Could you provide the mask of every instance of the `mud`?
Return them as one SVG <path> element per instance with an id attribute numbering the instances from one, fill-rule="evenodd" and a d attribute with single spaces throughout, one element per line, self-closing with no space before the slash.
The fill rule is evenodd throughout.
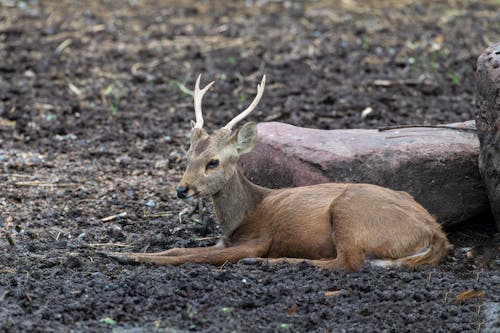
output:
<path id="1" fill-rule="evenodd" d="M 494 319 L 499 303 L 499 237 L 489 214 L 447 231 L 455 248 L 441 266 L 414 270 L 389 270 L 367 267 L 356 273 L 322 271 L 307 265 L 225 265 L 218 267 L 191 264 L 175 267 L 121 265 L 96 253 L 100 251 L 156 251 L 176 246 L 204 246 L 215 243 L 218 232 L 209 202 L 185 202 L 175 198 L 174 188 L 184 168 L 190 121 L 193 117 L 191 90 L 197 73 L 204 73 L 203 81 L 217 80 L 204 102 L 206 128 L 211 130 L 223 125 L 249 101 L 262 74 L 266 73 L 269 81 L 260 108 L 249 118 L 256 121 L 279 121 L 312 128 L 375 128 L 388 125 L 456 122 L 473 119 L 474 73 L 477 56 L 500 35 L 500 12 L 497 1 L 436 3 L 432 2 L 317 2 L 305 3 L 253 1 L 229 2 L 106 1 L 98 2 L 2 0 L 0 10 L 0 332 L 339 332 L 461 332 L 494 331 L 500 328 Z"/>

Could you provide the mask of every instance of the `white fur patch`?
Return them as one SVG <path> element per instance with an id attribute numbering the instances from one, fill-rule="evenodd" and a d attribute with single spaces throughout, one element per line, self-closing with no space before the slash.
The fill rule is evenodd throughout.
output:
<path id="1" fill-rule="evenodd" d="M 371 266 L 383 267 L 385 268 L 396 267 L 400 267 L 404 261 L 404 260 L 416 258 L 426 255 L 431 249 L 430 247 L 427 247 L 412 255 L 392 260 L 390 259 L 382 260 L 384 259 L 378 259 L 370 260 L 369 262 Z"/>
<path id="2" fill-rule="evenodd" d="M 369 262 L 371 266 L 381 267 L 388 268 L 392 267 L 396 267 L 400 265 L 396 260 L 381 260 L 375 259 L 377 260 L 370 260 Z"/>

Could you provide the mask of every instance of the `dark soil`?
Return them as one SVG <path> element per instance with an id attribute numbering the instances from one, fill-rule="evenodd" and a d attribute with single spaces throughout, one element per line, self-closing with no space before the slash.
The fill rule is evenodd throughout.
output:
<path id="1" fill-rule="evenodd" d="M 500 4 L 494 0 L 477 2 L 391 1 L 382 2 L 322 1 L 307 4 L 283 1 L 184 1 L 182 5 L 165 1 L 0 1 L 0 330 L 7 332 L 276 332 L 334 332 L 338 331 L 443 332 L 495 331 L 493 320 L 500 312 L 499 241 L 490 215 L 448 231 L 455 248 L 444 263 L 436 268 L 423 267 L 413 271 L 364 267 L 359 273 L 324 271 L 305 265 L 225 265 L 221 267 L 189 264 L 177 267 L 123 265 L 95 254 L 99 251 L 156 251 L 177 246 L 205 246 L 214 242 L 218 232 L 208 201 L 203 209 L 191 213 L 198 203 L 177 200 L 173 190 L 185 166 L 184 153 L 188 143 L 189 120 L 193 119 L 192 98 L 184 88 L 192 89 L 197 73 L 204 73 L 203 82 L 217 80 L 204 102 L 206 127 L 211 130 L 223 125 L 249 102 L 263 73 L 268 75 L 268 85 L 258 111 L 249 118 L 258 121 L 279 121 L 315 128 L 370 128 L 399 124 L 436 124 L 467 120 L 473 118 L 475 61 L 482 50 L 500 36 Z M 369 106 L 374 110 L 365 117 L 360 114 Z"/>

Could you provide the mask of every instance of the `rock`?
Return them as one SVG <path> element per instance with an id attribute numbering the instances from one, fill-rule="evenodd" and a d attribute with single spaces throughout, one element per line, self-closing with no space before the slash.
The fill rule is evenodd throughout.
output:
<path id="1" fill-rule="evenodd" d="M 483 178 L 490 201 L 492 212 L 496 221 L 497 227 L 500 231 L 500 42 L 486 49 L 478 58 L 476 75 L 477 87 L 476 110 L 476 120 L 480 145 L 479 169 Z"/>
<path id="2" fill-rule="evenodd" d="M 149 208 L 154 208 L 156 206 L 156 202 L 155 201 L 150 199 L 151 200 L 149 200 L 144 204 Z"/>
<path id="3" fill-rule="evenodd" d="M 407 191 L 444 225 L 449 226 L 473 217 L 488 209 L 488 199 L 478 170 L 479 143 L 475 131 L 441 128 L 408 128 L 383 131 L 362 129 L 344 130 L 321 130 L 302 128 L 280 123 L 259 123 L 258 128 L 259 135 L 257 145 L 251 153 L 242 156 L 240 160 L 246 175 L 257 184 L 273 188 L 291 187 L 330 182 L 371 183 L 394 189 Z M 474 129 L 474 121 L 447 125 L 452 127 Z"/>

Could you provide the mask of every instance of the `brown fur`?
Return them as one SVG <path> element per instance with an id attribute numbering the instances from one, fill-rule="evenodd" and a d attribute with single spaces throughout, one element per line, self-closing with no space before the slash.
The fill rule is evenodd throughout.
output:
<path id="1" fill-rule="evenodd" d="M 306 261 L 321 268 L 331 269 L 358 270 L 366 259 L 377 259 L 372 262 L 385 266 L 403 266 L 414 267 L 424 264 L 436 265 L 443 257 L 449 245 L 445 235 L 433 217 L 407 193 L 367 184 L 325 184 L 277 190 L 267 189 L 251 183 L 237 167 L 238 156 L 253 149 L 256 138 L 255 124 L 248 123 L 232 136 L 229 130 L 222 129 L 209 136 L 201 129 L 193 129 L 191 148 L 188 152 L 188 167 L 179 185 L 189 189 L 188 195 L 211 195 L 222 232 L 221 241 L 213 247 L 189 249 L 173 249 L 158 253 L 145 254 L 135 253 L 130 254 L 114 253 L 114 257 L 122 260 L 174 265 L 190 262 L 221 265 L 227 262 L 235 262 L 250 257 L 253 261 L 288 262 L 293 263 Z M 213 170 L 205 166 L 211 159 L 219 159 L 220 165 Z"/>

